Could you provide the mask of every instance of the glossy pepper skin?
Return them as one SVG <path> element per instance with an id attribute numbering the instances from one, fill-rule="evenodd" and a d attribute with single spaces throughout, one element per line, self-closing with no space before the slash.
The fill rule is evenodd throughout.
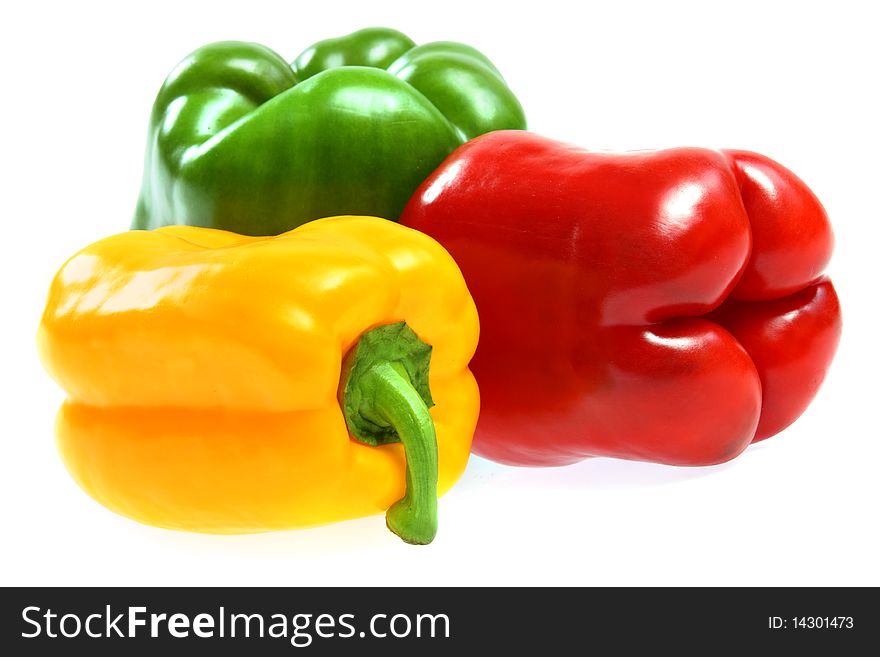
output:
<path id="1" fill-rule="evenodd" d="M 403 495 L 409 480 L 404 451 L 386 427 L 377 427 L 370 446 L 350 437 L 343 359 L 366 334 L 405 322 L 432 350 L 423 395 L 434 422 L 439 466 L 430 496 L 448 490 L 465 468 L 479 405 L 478 389 L 467 366 L 478 341 L 476 309 L 455 263 L 436 241 L 378 217 L 342 217 L 319 220 L 277 237 L 258 238 L 196 227 L 174 227 L 118 234 L 87 247 L 66 263 L 53 281 L 38 336 L 43 364 L 69 395 L 57 419 L 57 443 L 69 471 L 90 495 L 114 511 L 150 525 L 203 532 L 240 533 L 313 526 L 382 512 Z M 363 389 L 354 404 L 376 401 Z M 420 372 L 409 370 L 415 388 Z M 376 420 L 367 412 L 358 421 Z"/>
<path id="2" fill-rule="evenodd" d="M 186 57 L 167 78 L 157 97 L 151 115 L 142 188 L 132 228 L 150 229 L 174 223 L 223 229 L 249 235 L 275 235 L 317 218 L 348 214 L 367 214 L 396 220 L 414 189 L 449 153 L 466 140 L 492 130 L 526 128 L 522 107 L 487 57 L 465 44 L 440 42 L 418 46 L 402 33 L 384 28 L 369 28 L 344 37 L 320 42 L 305 50 L 291 65 L 270 49 L 254 43 L 222 42 L 204 46 Z"/>
<path id="3" fill-rule="evenodd" d="M 832 252 L 832 231 L 821 204 L 801 180 L 777 163 L 755 153 L 688 148 L 624 153 L 591 152 L 524 132 L 498 132 L 475 139 L 453 153 L 416 192 L 401 221 L 438 239 L 456 258 L 480 310 L 482 337 L 472 367 L 481 387 L 482 409 L 474 442 L 475 453 L 503 462 L 521 465 L 559 465 L 598 455 L 681 465 L 708 465 L 732 459 L 750 443 L 781 431 L 803 412 L 821 383 L 835 351 L 841 328 L 840 308 L 832 284 L 821 275 Z"/>

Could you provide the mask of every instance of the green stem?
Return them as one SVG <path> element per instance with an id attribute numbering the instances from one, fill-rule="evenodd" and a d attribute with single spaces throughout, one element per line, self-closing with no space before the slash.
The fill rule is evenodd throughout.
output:
<path id="1" fill-rule="evenodd" d="M 413 388 L 403 367 L 397 363 L 382 363 L 372 367 L 361 380 L 361 385 L 371 389 L 373 394 L 373 406 L 379 420 L 383 420 L 394 429 L 404 447 L 406 458 L 406 494 L 388 509 L 386 519 L 388 528 L 406 542 L 414 544 L 426 544 L 432 542 L 437 530 L 437 497 L 438 463 L 437 446 L 433 422 L 426 405 Z"/>
<path id="2" fill-rule="evenodd" d="M 375 446 L 399 441 L 404 447 L 406 459 L 406 490 L 404 496 L 389 508 L 386 515 L 387 527 L 407 543 L 426 544 L 432 542 L 437 530 L 438 453 L 434 425 L 428 409 L 433 403 L 428 386 L 428 375 L 431 347 L 420 340 L 404 322 L 377 327 L 365 333 L 346 360 L 342 394 L 343 411 L 352 437 Z"/>

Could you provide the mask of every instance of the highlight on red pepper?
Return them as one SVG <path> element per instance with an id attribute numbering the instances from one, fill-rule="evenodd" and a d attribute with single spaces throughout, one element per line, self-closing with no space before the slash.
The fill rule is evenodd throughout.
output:
<path id="1" fill-rule="evenodd" d="M 501 131 L 479 137 L 459 148 L 422 184 L 405 209 L 401 222 L 432 236 L 448 249 L 460 266 L 481 314 L 481 339 L 472 367 L 481 388 L 482 408 L 474 441 L 474 452 L 501 462 L 520 465 L 560 465 L 597 455 L 681 465 L 709 465 L 732 459 L 753 442 L 778 433 L 798 418 L 815 395 L 834 356 L 841 329 L 840 309 L 833 285 L 822 275 L 832 251 L 833 233 L 822 205 L 802 180 L 776 162 L 755 153 L 688 148 L 622 153 L 592 152 L 525 132 Z"/>

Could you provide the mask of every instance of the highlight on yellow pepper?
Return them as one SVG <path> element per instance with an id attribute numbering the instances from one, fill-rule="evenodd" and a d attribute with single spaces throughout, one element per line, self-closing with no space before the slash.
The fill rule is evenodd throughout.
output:
<path id="1" fill-rule="evenodd" d="M 144 523 L 174 529 L 216 533 L 246 533 L 314 526 L 387 511 L 387 526 L 409 543 L 429 543 L 436 533 L 436 497 L 450 488 L 464 470 L 479 409 L 478 388 L 468 366 L 478 341 L 478 314 L 458 267 L 445 250 L 426 235 L 380 218 L 334 217 L 315 221 L 275 237 L 250 237 L 213 229 L 182 226 L 124 233 L 101 240 L 74 255 L 54 277 L 37 342 L 44 365 L 68 395 L 57 417 L 57 443 L 66 466 L 83 489 L 109 509 Z"/>

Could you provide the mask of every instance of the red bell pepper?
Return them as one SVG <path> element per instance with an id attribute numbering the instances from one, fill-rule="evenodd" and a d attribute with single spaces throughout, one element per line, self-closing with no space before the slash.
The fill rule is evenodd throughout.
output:
<path id="1" fill-rule="evenodd" d="M 482 136 L 457 149 L 422 185 L 406 207 L 401 223 L 432 235 L 451 252 L 461 267 L 481 314 L 481 339 L 472 367 L 481 388 L 482 409 L 474 445 L 476 453 L 503 462 L 522 465 L 559 465 L 598 455 L 682 465 L 708 465 L 732 459 L 751 442 L 776 434 L 796 419 L 813 398 L 834 355 L 842 325 L 835 289 L 822 274 L 832 251 L 833 237 L 825 211 L 813 193 L 794 174 L 773 161 L 755 153 L 688 148 L 624 153 L 590 152 L 525 132 L 503 131 Z"/>

